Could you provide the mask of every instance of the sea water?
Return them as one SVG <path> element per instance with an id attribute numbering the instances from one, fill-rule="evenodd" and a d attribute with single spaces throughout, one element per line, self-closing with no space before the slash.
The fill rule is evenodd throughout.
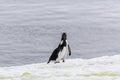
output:
<path id="1" fill-rule="evenodd" d="M 119 6 L 120 2 L 119 0 L 0 0 L 0 66 L 16 66 L 36 63 L 47 62 L 49 57 L 52 53 L 52 52 L 58 45 L 60 41 L 62 32 L 66 32 L 68 35 L 68 41 L 71 48 L 72 54 L 69 58 L 87 58 L 85 59 L 111 55 L 115 55 L 120 53 L 120 4 Z"/>

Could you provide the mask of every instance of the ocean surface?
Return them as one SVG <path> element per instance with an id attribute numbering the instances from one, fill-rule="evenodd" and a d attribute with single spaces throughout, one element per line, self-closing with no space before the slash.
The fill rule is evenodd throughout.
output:
<path id="1" fill-rule="evenodd" d="M 68 41 L 71 48 L 72 54 L 69 58 L 81 58 L 88 59 L 97 57 L 115 55 L 120 53 L 120 0 L 0 0 L 0 67 L 11 66 L 16 66 L 36 63 L 47 62 L 49 57 L 54 49 L 57 47 L 60 41 L 62 32 L 66 32 L 68 35 Z"/>

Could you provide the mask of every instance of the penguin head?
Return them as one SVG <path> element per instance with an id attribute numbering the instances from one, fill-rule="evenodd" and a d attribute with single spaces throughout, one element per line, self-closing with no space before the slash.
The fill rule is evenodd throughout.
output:
<path id="1" fill-rule="evenodd" d="M 62 36 L 61 40 L 66 40 L 67 38 L 67 34 L 66 33 L 62 33 Z"/>

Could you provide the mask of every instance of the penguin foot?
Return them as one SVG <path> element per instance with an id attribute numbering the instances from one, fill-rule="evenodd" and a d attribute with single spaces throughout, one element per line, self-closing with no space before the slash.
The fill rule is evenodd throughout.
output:
<path id="1" fill-rule="evenodd" d="M 47 64 L 50 63 L 50 59 L 47 63 Z"/>
<path id="2" fill-rule="evenodd" d="M 65 60 L 62 61 L 65 62 Z"/>

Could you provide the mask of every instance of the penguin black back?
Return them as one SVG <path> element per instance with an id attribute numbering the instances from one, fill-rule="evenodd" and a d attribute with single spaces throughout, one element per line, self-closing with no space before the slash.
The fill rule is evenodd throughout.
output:
<path id="1" fill-rule="evenodd" d="M 48 60 L 47 64 L 52 60 L 56 60 L 58 57 L 58 53 L 60 52 L 61 48 L 60 44 L 53 52 L 49 59 L 49 62 Z"/>

